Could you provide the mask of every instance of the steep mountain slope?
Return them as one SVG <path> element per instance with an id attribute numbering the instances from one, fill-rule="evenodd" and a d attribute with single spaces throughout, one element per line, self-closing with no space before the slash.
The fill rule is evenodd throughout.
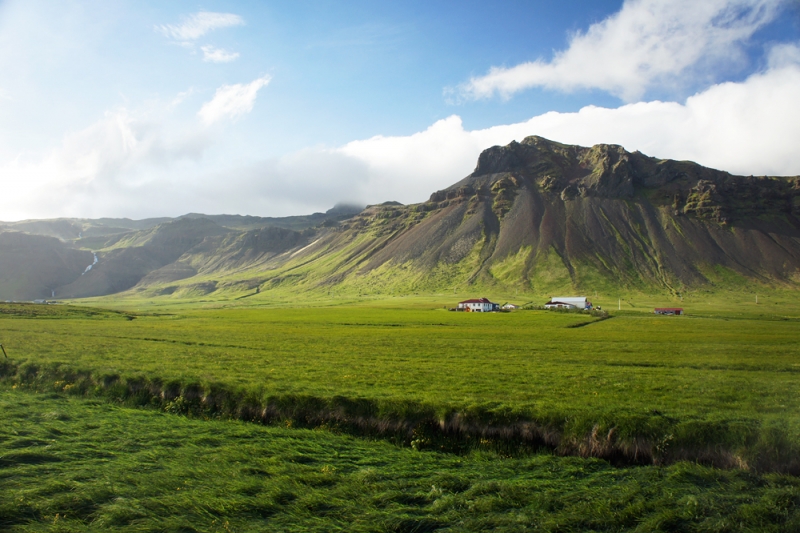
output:
<path id="1" fill-rule="evenodd" d="M 113 246 L 98 253 L 99 260 L 90 271 L 73 282 L 60 288 L 58 292 L 61 298 L 70 298 L 105 295 L 123 291 L 133 286 L 150 273 L 174 262 L 188 251 L 206 241 L 221 238 L 230 231 L 215 224 L 207 219 L 191 219 L 187 218 L 161 224 L 150 229 L 125 235 L 120 239 L 112 239 Z"/>
<path id="2" fill-rule="evenodd" d="M 473 174 L 446 190 L 434 193 L 429 201 L 413 208 L 415 223 L 398 234 L 360 268 L 363 274 L 387 264 L 412 262 L 420 268 L 452 271 L 454 265 L 470 261 L 469 275 L 459 281 L 492 283 L 588 286 L 598 282 L 612 285 L 678 287 L 710 283 L 722 272 L 752 280 L 790 282 L 798 279 L 800 261 L 799 178 L 742 178 L 687 162 L 663 161 L 628 152 L 618 146 L 600 145 L 590 148 L 561 145 L 535 136 L 521 142 L 484 151 Z M 397 211 L 396 215 L 407 222 L 412 215 Z M 375 212 L 376 221 L 387 213 Z"/>
<path id="3" fill-rule="evenodd" d="M 266 297 L 274 290 L 287 292 L 380 293 L 439 290 L 467 286 L 528 291 L 597 290 L 623 287 L 645 290 L 669 290 L 676 294 L 690 287 L 739 287 L 752 283 L 795 288 L 800 281 L 800 177 L 738 177 L 689 162 L 656 159 L 612 145 L 599 145 L 589 148 L 565 145 L 534 136 L 504 147 L 492 147 L 481 154 L 474 172 L 449 188 L 433 193 L 427 202 L 406 206 L 393 202 L 370 206 L 352 217 L 349 212 L 306 217 L 281 226 L 270 224 L 252 230 L 249 217 L 216 217 L 226 228 L 210 219 L 190 215 L 146 229 L 95 238 L 99 262 L 85 275 L 71 273 L 57 290 L 59 297 L 95 296 L 126 291 L 137 295 L 187 297 L 215 293 L 217 298 Z"/>
<path id="4" fill-rule="evenodd" d="M 93 259 L 91 252 L 72 249 L 57 239 L 50 237 L 31 235 L 19 232 L 0 232 L 0 300 L 37 299 L 51 298 L 55 290 L 78 279 Z"/>
<path id="5" fill-rule="evenodd" d="M 300 290 L 329 290 L 333 288 L 363 292 L 430 290 L 469 284 L 535 290 L 608 287 L 657 288 L 679 292 L 686 287 L 715 285 L 732 286 L 753 282 L 794 286 L 800 279 L 800 178 L 739 177 L 687 162 L 660 160 L 607 144 L 588 148 L 564 145 L 534 136 L 520 142 L 484 151 L 473 174 L 447 189 L 433 193 L 428 202 L 410 206 L 392 204 L 373 206 L 335 228 L 317 230 L 307 246 L 252 266 L 250 284 L 268 289 L 288 284 Z"/>

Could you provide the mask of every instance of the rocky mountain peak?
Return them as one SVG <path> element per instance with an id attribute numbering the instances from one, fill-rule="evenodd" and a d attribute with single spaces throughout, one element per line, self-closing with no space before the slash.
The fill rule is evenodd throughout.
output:
<path id="1" fill-rule="evenodd" d="M 641 193 L 662 198 L 671 198 L 675 212 L 690 214 L 724 223 L 736 218 L 770 212 L 775 214 L 797 212 L 800 201 L 799 179 L 733 176 L 726 172 L 707 168 L 688 161 L 660 160 L 637 152 L 629 152 L 621 146 L 613 144 L 599 144 L 589 147 L 562 144 L 537 136 L 530 136 L 519 142 L 514 141 L 505 146 L 494 146 L 481 153 L 475 171 L 466 179 L 452 187 L 479 189 L 489 186 L 504 175 L 515 175 L 522 186 L 531 186 L 543 192 L 553 194 L 565 202 L 587 197 L 630 199 Z M 448 189 L 447 198 L 454 195 Z"/>

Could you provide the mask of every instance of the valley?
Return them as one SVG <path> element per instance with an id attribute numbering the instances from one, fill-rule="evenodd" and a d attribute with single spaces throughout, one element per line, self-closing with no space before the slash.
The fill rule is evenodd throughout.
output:
<path id="1" fill-rule="evenodd" d="M 0 480 L 0 527 L 12 531 L 117 529 L 135 531 L 485 531 L 793 531 L 800 523 L 800 305 L 796 299 L 800 270 L 800 180 L 795 177 L 739 177 L 687 162 L 659 160 L 609 144 L 586 148 L 530 137 L 482 152 L 474 173 L 421 203 L 338 206 L 325 213 L 283 218 L 191 214 L 175 219 L 71 219 L 3 223 L 0 231 L 0 319 L 0 342 L 8 354 L 0 362 Z M 586 296 L 603 312 L 547 311 L 542 308 L 553 294 Z M 518 306 L 511 312 L 450 313 L 460 300 L 481 297 Z M 684 308 L 682 316 L 656 316 L 654 308 Z"/>

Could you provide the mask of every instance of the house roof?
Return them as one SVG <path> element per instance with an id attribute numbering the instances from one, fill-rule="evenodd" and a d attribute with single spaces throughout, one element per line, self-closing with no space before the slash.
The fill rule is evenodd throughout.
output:
<path id="1" fill-rule="evenodd" d="M 683 308 L 655 308 L 655 311 L 683 311 Z"/>
<path id="2" fill-rule="evenodd" d="M 482 298 L 478 299 L 471 299 L 459 302 L 459 304 L 480 303 L 487 303 L 491 304 L 494 302 L 492 302 L 486 298 Z"/>
<path id="3" fill-rule="evenodd" d="M 568 302 L 554 301 L 552 300 L 548 302 L 544 305 L 564 305 L 577 306 L 575 305 L 577 304 Z"/>

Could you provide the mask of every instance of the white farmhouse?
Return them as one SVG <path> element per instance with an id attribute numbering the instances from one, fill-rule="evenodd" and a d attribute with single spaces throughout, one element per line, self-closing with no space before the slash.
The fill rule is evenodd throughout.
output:
<path id="1" fill-rule="evenodd" d="M 499 310 L 499 304 L 492 302 L 486 298 L 481 298 L 479 299 L 472 299 L 463 301 L 458 303 L 458 310 L 472 312 L 489 312 Z"/>
<path id="2" fill-rule="evenodd" d="M 551 297 L 549 302 L 544 305 L 546 309 L 592 309 L 592 303 L 585 297 L 562 297 Z"/>

